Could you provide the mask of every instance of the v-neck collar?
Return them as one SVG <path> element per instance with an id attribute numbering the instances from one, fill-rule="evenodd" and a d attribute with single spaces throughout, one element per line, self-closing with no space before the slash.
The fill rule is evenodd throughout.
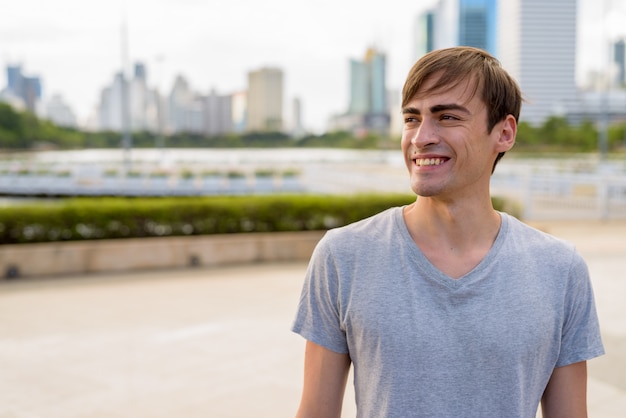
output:
<path id="1" fill-rule="evenodd" d="M 431 278 L 452 289 L 457 289 L 469 285 L 482 278 L 481 272 L 486 266 L 490 265 L 492 261 L 497 255 L 505 240 L 509 226 L 509 219 L 507 213 L 498 212 L 501 219 L 501 225 L 495 240 L 492 246 L 484 258 L 471 270 L 459 278 L 452 278 L 433 265 L 427 257 L 423 253 L 412 239 L 407 225 L 402 215 L 404 208 L 400 207 L 395 210 L 395 218 L 397 226 L 400 231 L 403 241 L 412 249 L 410 252 L 413 256 L 415 261 L 420 269 L 424 271 L 426 277 Z"/>

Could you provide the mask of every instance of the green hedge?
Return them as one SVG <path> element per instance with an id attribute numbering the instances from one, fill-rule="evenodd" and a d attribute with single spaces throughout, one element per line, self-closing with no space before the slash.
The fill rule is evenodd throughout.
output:
<path id="1" fill-rule="evenodd" d="M 0 209 L 0 244 L 26 243 L 167 236 L 182 236 L 231 233 L 323 230 L 347 224 L 372 215 L 390 207 L 408 204 L 415 200 L 415 196 L 403 194 L 363 194 L 346 196 L 310 195 L 280 195 L 258 196 L 153 198 L 80 198 L 64 200 L 53 203 L 11 206 Z M 502 208 L 504 202 L 494 199 L 495 207 Z"/>

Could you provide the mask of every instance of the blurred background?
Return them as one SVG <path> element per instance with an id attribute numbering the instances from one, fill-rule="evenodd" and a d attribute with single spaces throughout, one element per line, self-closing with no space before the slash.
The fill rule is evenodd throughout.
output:
<path id="1" fill-rule="evenodd" d="M 288 333 L 308 255 L 319 235 L 307 235 L 306 241 L 230 237 L 205 242 L 207 225 L 226 219 L 229 232 L 270 232 L 268 225 L 299 212 L 305 198 L 323 227 L 336 226 L 350 205 L 333 209 L 329 198 L 366 193 L 411 195 L 399 145 L 401 134 L 400 94 L 405 77 L 415 61 L 430 50 L 461 45 L 483 48 L 496 56 L 519 83 L 525 96 L 515 148 L 501 161 L 492 178 L 492 193 L 500 209 L 575 243 L 589 259 L 608 355 L 590 369 L 592 416 L 618 417 L 626 408 L 626 333 L 623 308 L 626 210 L 626 0 L 443 0 L 394 2 L 251 0 L 130 0 L 124 1 L 22 0 L 8 6 L 0 19 L 0 264 L 5 279 L 0 285 L 0 417 L 199 416 L 291 416 L 299 394 L 302 341 Z M 265 209 L 275 220 L 256 220 L 262 197 L 288 198 Z M 240 197 L 218 216 L 212 199 Z M 138 240 L 107 240 L 101 238 L 143 238 Z"/>
<path id="2" fill-rule="evenodd" d="M 122 130 L 122 90 L 129 90 L 131 130 L 156 132 L 160 126 L 168 133 L 185 131 L 208 135 L 256 130 L 274 130 L 298 135 L 309 132 L 320 134 L 340 127 L 371 128 L 365 121 L 342 121 L 341 116 L 370 114 L 384 116 L 396 113 L 399 91 L 413 62 L 430 49 L 468 44 L 489 50 L 517 78 L 528 98 L 524 119 L 536 124 L 554 115 L 566 116 L 569 121 L 580 122 L 580 118 L 595 118 L 590 94 L 610 87 L 621 91 L 624 84 L 624 38 L 626 34 L 626 4 L 619 0 L 559 0 L 544 4 L 538 1 L 501 2 L 496 0 L 398 1 L 388 6 L 351 1 L 292 2 L 280 0 L 264 1 L 234 0 L 224 4 L 211 1 L 127 0 L 83 2 L 76 0 L 41 1 L 25 0 L 11 5 L 11 14 L 0 25 L 0 63 L 5 71 L 2 100 L 66 126 L 74 126 L 87 130 Z M 265 97 L 273 97 L 268 115 L 259 115 L 258 103 Z"/>
<path id="3" fill-rule="evenodd" d="M 509 194 L 523 205 L 526 219 L 541 217 L 531 192 L 543 190 L 545 199 L 568 197 L 571 207 L 589 207 L 594 217 L 616 217 L 623 211 L 623 182 L 626 136 L 626 74 L 625 70 L 626 2 L 622 0 L 497 1 L 483 0 L 399 1 L 390 6 L 366 5 L 355 1 L 302 3 L 275 0 L 264 2 L 237 0 L 223 4 L 215 2 L 132 1 L 96 2 L 27 0 L 15 4 L 0 26 L 0 64 L 5 70 L 0 85 L 0 160 L 0 193 L 6 196 L 127 195 L 196 195 L 237 193 L 241 188 L 201 186 L 199 178 L 210 172 L 232 179 L 235 171 L 254 182 L 255 172 L 273 170 L 276 177 L 297 171 L 300 182 L 283 190 L 311 192 L 379 190 L 406 191 L 401 159 L 396 157 L 402 126 L 399 107 L 401 86 L 413 62 L 430 50 L 457 45 L 480 46 L 495 55 L 519 83 L 525 95 L 516 147 L 494 176 L 494 194 Z M 319 162 L 344 162 L 374 162 L 377 170 L 398 173 L 393 180 L 368 183 L 358 170 L 354 176 L 344 176 L 332 166 L 319 168 Z M 327 149 L 321 158 L 310 153 L 313 147 Z M 251 153 L 250 148 L 271 148 L 272 153 Z M 344 149 L 370 150 L 355 156 Z M 135 184 L 130 178 L 153 179 Z M 559 159 L 547 163 L 537 156 Z M 197 178 L 193 185 L 179 180 Z"/>

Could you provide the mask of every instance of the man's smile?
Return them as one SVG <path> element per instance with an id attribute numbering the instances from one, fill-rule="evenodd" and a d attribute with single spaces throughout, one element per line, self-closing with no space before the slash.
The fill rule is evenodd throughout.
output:
<path id="1" fill-rule="evenodd" d="M 449 159 L 443 158 L 417 158 L 419 159 L 414 159 L 415 164 L 420 167 L 425 166 L 437 166 L 447 161 Z"/>

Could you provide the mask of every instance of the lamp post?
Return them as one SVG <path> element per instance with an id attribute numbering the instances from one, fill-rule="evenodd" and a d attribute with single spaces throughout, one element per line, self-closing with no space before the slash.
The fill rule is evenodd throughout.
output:
<path id="1" fill-rule="evenodd" d="M 162 82 L 162 66 L 164 59 L 163 55 L 160 54 L 155 57 L 157 65 L 157 85 L 156 89 L 157 111 L 157 130 L 155 140 L 155 148 L 163 150 L 165 146 L 164 130 L 164 126 L 165 122 L 164 117 L 165 109 L 163 104 L 161 92 L 162 88 L 161 84 Z"/>
<path id="2" fill-rule="evenodd" d="M 132 168 L 131 149 L 132 151 L 132 141 L 129 110 L 129 84 L 130 80 L 127 79 L 128 53 L 128 45 L 126 20 L 124 18 L 122 22 L 121 33 L 121 104 L 122 140 L 122 145 L 124 153 L 124 165 L 125 173 L 128 174 Z"/>
<path id="3" fill-rule="evenodd" d="M 606 55 L 604 59 L 604 71 L 601 72 L 600 85 L 600 99 L 599 108 L 600 112 L 597 125 L 598 129 L 598 148 L 600 161 L 604 161 L 606 159 L 608 140 L 607 129 L 608 131 L 608 105 L 607 101 L 609 80 L 608 79 L 608 68 L 606 65 L 610 60 L 608 57 L 607 45 L 608 43 L 606 29 L 606 23 L 607 7 L 606 0 L 602 0 L 602 11 L 601 18 L 603 30 L 602 31 L 602 40 L 601 38 L 602 49 Z"/>

